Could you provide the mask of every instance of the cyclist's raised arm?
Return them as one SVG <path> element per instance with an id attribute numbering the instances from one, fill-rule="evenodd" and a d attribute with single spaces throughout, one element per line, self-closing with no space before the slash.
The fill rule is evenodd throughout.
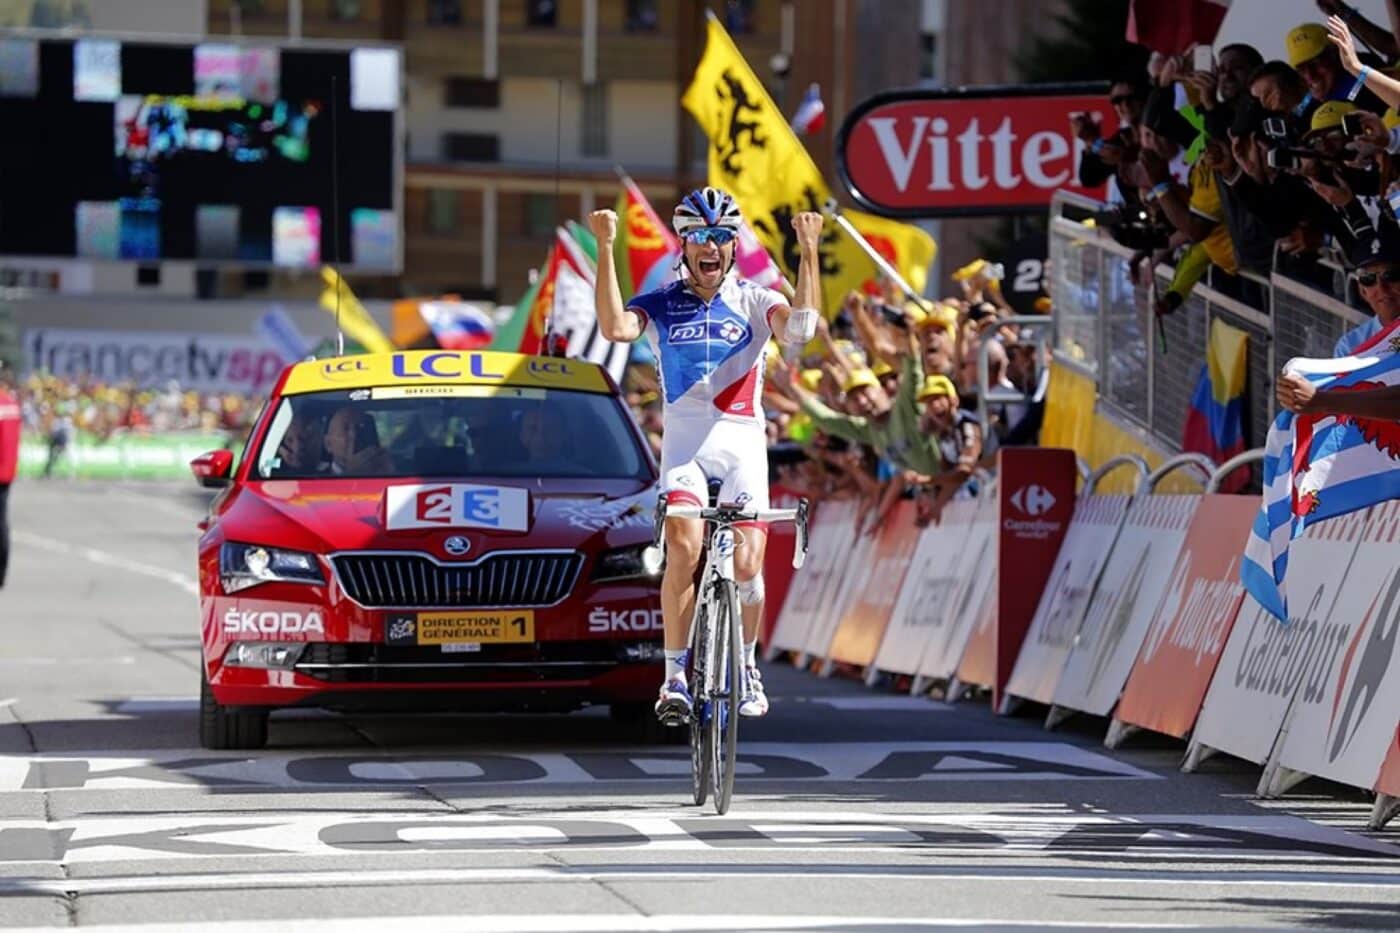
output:
<path id="1" fill-rule="evenodd" d="M 820 314 L 820 283 L 819 276 L 820 262 L 819 247 L 823 218 L 817 212 L 801 212 L 792 221 L 798 239 L 800 260 L 792 305 L 776 309 L 771 318 L 771 328 L 783 343 L 804 344 L 811 340 L 815 333 L 816 321 Z"/>
<path id="2" fill-rule="evenodd" d="M 613 251 L 618 219 L 616 213 L 609 209 L 593 211 L 589 216 L 589 225 L 598 242 L 598 263 L 595 286 L 595 306 L 600 332 L 605 339 L 614 342 L 630 342 L 640 337 L 644 329 L 639 314 L 624 307 L 618 282 Z"/>

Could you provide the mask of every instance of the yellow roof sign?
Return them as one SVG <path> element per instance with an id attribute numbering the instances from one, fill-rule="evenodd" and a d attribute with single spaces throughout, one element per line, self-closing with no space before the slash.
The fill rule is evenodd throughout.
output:
<path id="1" fill-rule="evenodd" d="M 325 391 L 393 386 L 466 385 L 550 388 L 602 393 L 611 392 L 606 376 L 598 365 L 585 361 L 486 351 L 415 350 L 390 353 L 377 353 L 303 362 L 293 365 L 281 393 L 288 395 Z"/>

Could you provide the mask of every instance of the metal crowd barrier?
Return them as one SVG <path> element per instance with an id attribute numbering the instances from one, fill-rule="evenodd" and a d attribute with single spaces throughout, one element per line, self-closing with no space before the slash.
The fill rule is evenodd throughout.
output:
<path id="1" fill-rule="evenodd" d="M 1051 265 L 1052 320 L 1055 361 L 1096 381 L 1100 405 L 1112 416 L 1146 432 L 1166 452 L 1179 451 L 1185 420 L 1206 353 L 1211 322 L 1218 318 L 1249 333 L 1245 429 L 1247 447 L 1263 446 L 1274 413 L 1273 376 L 1290 357 L 1330 357 L 1337 338 L 1368 316 L 1338 298 L 1273 270 L 1267 278 L 1242 271 L 1238 277 L 1260 298 L 1260 308 L 1223 294 L 1202 280 L 1182 306 L 1162 320 L 1160 331 L 1150 304 L 1151 290 L 1134 282 L 1128 273 L 1132 250 L 1114 241 L 1106 231 L 1066 216 L 1066 209 L 1094 212 L 1104 210 L 1108 205 L 1063 190 L 1053 197 L 1048 234 Z M 1332 279 L 1345 289 L 1344 272 L 1336 264 L 1323 263 L 1332 268 Z M 1168 280 L 1172 270 L 1162 266 L 1156 270 L 1158 282 Z"/>

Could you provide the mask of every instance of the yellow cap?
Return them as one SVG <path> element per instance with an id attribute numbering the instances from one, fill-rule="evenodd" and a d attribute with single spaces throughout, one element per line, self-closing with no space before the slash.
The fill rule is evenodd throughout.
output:
<path id="1" fill-rule="evenodd" d="M 823 373 L 821 369 L 814 368 L 803 370 L 799 377 L 801 384 L 809 391 L 815 392 L 822 381 Z"/>
<path id="2" fill-rule="evenodd" d="M 1285 43 L 1289 64 L 1295 67 L 1322 54 L 1330 47 L 1325 26 L 1319 23 L 1304 23 L 1289 31 L 1286 36 Z"/>
<path id="3" fill-rule="evenodd" d="M 905 305 L 905 311 L 907 315 L 916 329 L 923 326 L 928 318 L 928 313 L 922 308 L 912 302 Z"/>
<path id="4" fill-rule="evenodd" d="M 1312 115 L 1308 134 L 1330 130 L 1340 127 L 1344 116 L 1358 109 L 1353 103 L 1342 101 L 1328 101 L 1316 109 Z"/>
<path id="5" fill-rule="evenodd" d="M 923 384 L 917 396 L 918 401 L 923 401 L 929 398 L 939 396 L 947 396 L 957 400 L 957 391 L 951 380 L 942 374 L 931 374 L 926 376 Z"/>
<path id="6" fill-rule="evenodd" d="M 895 371 L 894 367 L 884 360 L 879 360 L 874 365 L 871 370 L 877 378 L 882 378 L 887 375 L 893 374 Z"/>
<path id="7" fill-rule="evenodd" d="M 987 260 L 979 258 L 955 271 L 952 275 L 953 281 L 964 281 L 972 278 L 977 275 L 985 269 L 987 265 Z"/>
<path id="8" fill-rule="evenodd" d="M 1400 115 L 1394 106 L 1386 110 L 1382 116 L 1383 123 L 1387 129 L 1393 129 L 1400 124 Z"/>
<path id="9" fill-rule="evenodd" d="M 864 387 L 879 387 L 877 376 L 869 368 L 860 368 L 851 372 L 843 386 L 843 392 L 850 392 L 857 388 Z"/>
<path id="10" fill-rule="evenodd" d="M 1041 296 L 1035 299 L 1033 307 L 1037 313 L 1046 314 L 1051 313 L 1053 306 L 1052 299 L 1046 296 Z"/>

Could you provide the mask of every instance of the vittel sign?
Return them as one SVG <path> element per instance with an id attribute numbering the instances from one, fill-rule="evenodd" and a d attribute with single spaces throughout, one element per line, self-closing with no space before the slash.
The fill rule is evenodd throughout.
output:
<path id="1" fill-rule="evenodd" d="M 989 87 L 948 91 L 914 90 L 877 95 L 858 106 L 845 120 L 837 140 L 837 169 L 855 201 L 866 209 L 889 216 L 924 217 L 990 214 L 1044 210 L 1056 190 L 1065 188 L 1094 196 L 1103 191 L 1078 187 L 1078 165 L 1085 145 L 1072 133 L 1071 114 L 1084 112 L 1096 117 L 1105 136 L 1115 132 L 1116 120 L 1104 85 L 1032 85 Z"/>

